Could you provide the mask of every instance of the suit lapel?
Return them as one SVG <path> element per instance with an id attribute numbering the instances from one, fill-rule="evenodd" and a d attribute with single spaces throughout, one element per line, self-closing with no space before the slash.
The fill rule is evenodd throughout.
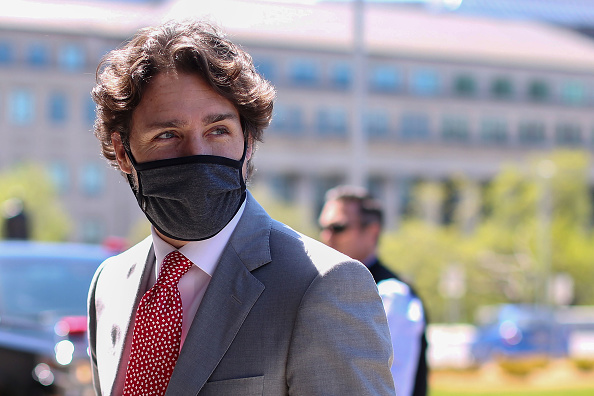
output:
<path id="1" fill-rule="evenodd" d="M 270 261 L 269 244 L 270 218 L 248 193 L 248 200 L 244 213 L 229 242 L 225 249 L 194 319 L 185 341 L 168 387 L 166 395 L 197 394 L 207 381 L 234 339 L 242 324 L 264 289 L 264 285 L 252 275 L 250 271 Z"/>
<path id="2" fill-rule="evenodd" d="M 116 258 L 118 261 L 102 272 L 102 279 L 109 280 L 98 286 L 98 295 L 102 296 L 101 305 L 105 307 L 114 307 L 108 311 L 103 309 L 101 320 L 97 324 L 98 343 L 103 346 L 97 349 L 102 352 L 102 356 L 98 356 L 99 370 L 109 370 L 110 372 L 100 372 L 100 378 L 109 378 L 114 380 L 106 384 L 101 384 L 105 394 L 121 394 L 125 375 L 125 366 L 128 362 L 121 358 L 128 355 L 131 343 L 134 313 L 142 296 L 146 290 L 151 271 L 154 266 L 154 255 L 152 245 L 152 239 L 149 237 L 133 249 Z M 121 280 L 119 284 L 114 284 L 113 280 Z M 119 293 L 112 293 L 115 288 Z M 101 364 L 106 362 L 111 362 L 111 364 Z M 118 364 L 113 364 L 114 360 Z"/>

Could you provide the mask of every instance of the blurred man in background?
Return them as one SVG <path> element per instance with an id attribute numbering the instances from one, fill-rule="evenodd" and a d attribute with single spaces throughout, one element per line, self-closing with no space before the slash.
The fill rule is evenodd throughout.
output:
<path id="1" fill-rule="evenodd" d="M 428 370 L 426 360 L 427 343 L 425 334 L 426 324 L 423 307 L 420 299 L 411 287 L 381 264 L 377 256 L 377 248 L 383 222 L 383 211 L 380 203 L 370 195 L 366 189 L 354 186 L 339 186 L 326 192 L 325 203 L 319 218 L 319 224 L 321 228 L 321 239 L 324 243 L 365 264 L 378 284 L 378 288 L 383 301 L 390 329 L 394 353 L 394 360 L 391 368 L 398 396 L 421 396 L 427 394 L 427 378 Z"/>

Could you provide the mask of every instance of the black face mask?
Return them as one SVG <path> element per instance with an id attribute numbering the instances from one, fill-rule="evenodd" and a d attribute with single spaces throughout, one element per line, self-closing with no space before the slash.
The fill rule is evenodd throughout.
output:
<path id="1" fill-rule="evenodd" d="M 138 163 L 134 159 L 130 151 L 125 150 L 137 174 L 137 187 L 131 174 L 128 179 L 140 207 L 154 227 L 165 236 L 178 240 L 195 241 L 207 239 L 217 234 L 230 222 L 241 206 L 246 196 L 246 188 L 242 172 L 248 144 L 244 144 L 244 150 L 241 160 L 235 160 L 224 157 L 208 155 L 198 155 Z"/>

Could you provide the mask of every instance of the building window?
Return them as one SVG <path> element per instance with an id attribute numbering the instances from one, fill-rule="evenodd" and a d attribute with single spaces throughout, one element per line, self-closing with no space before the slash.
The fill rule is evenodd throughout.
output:
<path id="1" fill-rule="evenodd" d="M 318 110 L 316 120 L 316 128 L 319 135 L 324 136 L 345 136 L 347 132 L 347 118 L 346 111 L 341 108 L 323 108 Z"/>
<path id="2" fill-rule="evenodd" d="M 439 77 L 437 72 L 433 70 L 429 69 L 420 69 L 413 72 L 411 76 L 411 92 L 416 95 L 423 96 L 433 96 L 439 94 Z"/>
<path id="3" fill-rule="evenodd" d="M 419 182 L 411 178 L 402 178 L 397 181 L 398 200 L 399 202 L 399 216 L 405 216 L 411 214 L 413 211 L 413 207 L 414 203 L 413 198 L 415 187 Z"/>
<path id="4" fill-rule="evenodd" d="M 559 123 L 556 127 L 555 135 L 556 143 L 560 145 L 567 146 L 577 146 L 582 144 L 583 142 L 581 127 L 577 124 L 567 122 L 565 123 Z"/>
<path id="5" fill-rule="evenodd" d="M 104 177 L 103 166 L 96 164 L 87 164 L 82 167 L 80 175 L 80 180 L 82 192 L 87 196 L 98 196 L 103 192 L 104 188 Z"/>
<path id="6" fill-rule="evenodd" d="M 34 108 L 35 106 L 33 94 L 28 90 L 24 89 L 19 89 L 11 92 L 9 99 L 9 118 L 12 123 L 18 125 L 26 125 L 31 123 L 34 118 Z"/>
<path id="7" fill-rule="evenodd" d="M 370 76 L 370 85 L 372 90 L 379 92 L 395 92 L 400 90 L 402 82 L 402 78 L 400 72 L 396 68 L 387 66 L 376 66 L 372 68 Z"/>
<path id="8" fill-rule="evenodd" d="M 468 97 L 473 97 L 476 93 L 476 81 L 472 76 L 468 75 L 460 75 L 455 78 L 454 83 L 454 92 L 457 96 Z"/>
<path id="9" fill-rule="evenodd" d="M 488 118 L 483 121 L 481 127 L 481 140 L 483 143 L 494 144 L 502 144 L 506 143 L 508 138 L 507 129 L 507 125 L 506 121 L 498 118 Z"/>
<path id="10" fill-rule="evenodd" d="M 513 94 L 513 87 L 512 82 L 508 78 L 502 77 L 497 77 L 492 82 L 490 91 L 492 96 L 497 99 L 508 99 L 512 98 Z"/>
<path id="11" fill-rule="evenodd" d="M 56 189 L 59 194 L 63 194 L 69 190 L 70 186 L 70 175 L 68 167 L 65 163 L 58 161 L 49 164 L 49 171 L 51 179 Z"/>
<path id="12" fill-rule="evenodd" d="M 49 118 L 52 123 L 62 123 L 66 121 L 67 117 L 67 98 L 65 94 L 60 92 L 55 92 L 50 95 L 49 100 L 49 104 L 48 108 L 49 114 Z"/>
<path id="13" fill-rule="evenodd" d="M 271 126 L 275 131 L 284 132 L 291 134 L 299 134 L 304 131 L 303 120 L 303 116 L 301 108 L 297 106 L 286 106 L 279 104 L 274 106 L 274 113 Z"/>
<path id="14" fill-rule="evenodd" d="M 255 67 L 259 74 L 260 74 L 267 80 L 271 82 L 275 82 L 276 76 L 276 70 L 274 62 L 270 60 L 266 59 L 255 59 L 254 62 Z"/>
<path id="15" fill-rule="evenodd" d="M 469 129 L 469 125 L 468 121 L 465 117 L 459 116 L 445 116 L 443 120 L 442 129 L 442 137 L 444 141 L 455 142 L 464 142 L 468 141 L 470 136 Z"/>
<path id="16" fill-rule="evenodd" d="M 537 121 L 524 121 L 519 124 L 519 131 L 518 140 L 520 144 L 527 145 L 539 145 L 545 143 L 546 136 L 545 133 L 545 126 L 543 122 Z"/>
<path id="17" fill-rule="evenodd" d="M 291 63 L 289 69 L 289 75 L 292 83 L 298 86 L 313 86 L 318 84 L 320 77 L 319 68 L 317 64 L 313 61 L 309 60 L 296 60 Z"/>
<path id="18" fill-rule="evenodd" d="M 428 140 L 430 136 L 429 119 L 426 114 L 416 113 L 410 113 L 408 114 L 403 114 L 400 119 L 400 123 L 399 136 L 404 140 Z"/>
<path id="19" fill-rule="evenodd" d="M 331 175 L 327 176 L 319 176 L 313 179 L 314 183 L 315 213 L 320 213 L 325 201 L 325 195 L 328 190 L 337 186 L 345 183 L 345 180 L 343 176 L 335 175 Z"/>
<path id="20" fill-rule="evenodd" d="M 347 89 L 351 86 L 353 77 L 352 73 L 352 69 L 350 65 L 346 62 L 335 63 L 331 68 L 330 73 L 330 78 L 332 86 L 336 88 L 343 89 Z"/>
<path id="21" fill-rule="evenodd" d="M 47 46 L 43 44 L 39 43 L 34 43 L 29 46 L 27 53 L 27 57 L 26 61 L 30 66 L 39 67 L 44 67 L 49 65 L 50 61 L 50 52 Z"/>
<path id="22" fill-rule="evenodd" d="M 383 138 L 389 135 L 389 116 L 386 111 L 378 110 L 374 110 L 376 111 L 371 111 L 365 115 L 364 120 L 364 125 L 367 136 L 374 138 Z"/>
<path id="23" fill-rule="evenodd" d="M 586 98 L 586 91 L 585 86 L 581 83 L 577 81 L 570 81 L 565 83 L 562 87 L 561 94 L 561 99 L 563 103 L 570 105 L 580 105 L 584 103 Z"/>
<path id="24" fill-rule="evenodd" d="M 102 221 L 98 219 L 90 218 L 86 218 L 82 223 L 82 228 L 81 232 L 83 241 L 85 243 L 97 244 L 102 242 L 103 237 L 104 233 L 104 229 Z"/>
<path id="25" fill-rule="evenodd" d="M 279 174 L 272 177 L 271 180 L 271 187 L 276 197 L 280 198 L 283 202 L 294 202 L 297 196 L 298 186 L 298 176 L 296 175 Z"/>
<path id="26" fill-rule="evenodd" d="M 89 95 L 85 95 L 85 101 L 86 105 L 84 107 L 84 118 L 88 123 L 92 125 L 94 123 L 96 116 L 96 105 L 91 96 Z"/>
<path id="27" fill-rule="evenodd" d="M 85 65 L 85 53 L 83 48 L 75 44 L 70 44 L 60 48 L 58 55 L 58 63 L 62 69 L 71 72 L 79 71 L 83 69 Z"/>
<path id="28" fill-rule="evenodd" d="M 529 83 L 528 90 L 528 96 L 529 100 L 536 102 L 546 102 L 549 98 L 550 92 L 549 85 L 545 81 L 541 80 L 534 80 Z"/>
<path id="29" fill-rule="evenodd" d="M 13 47 L 10 43 L 6 42 L 0 42 L 0 65 L 5 65 L 10 64 L 14 62 L 14 52 Z"/>
<path id="30" fill-rule="evenodd" d="M 377 199 L 382 199 L 384 195 L 384 188 L 387 183 L 384 177 L 373 175 L 368 178 L 367 183 L 367 188 L 371 196 L 375 197 Z"/>

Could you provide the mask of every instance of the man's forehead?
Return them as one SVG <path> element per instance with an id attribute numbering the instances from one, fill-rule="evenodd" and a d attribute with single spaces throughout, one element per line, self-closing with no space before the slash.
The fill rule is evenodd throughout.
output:
<path id="1" fill-rule="evenodd" d="M 335 200 L 327 202 L 322 212 L 322 219 L 329 219 L 332 221 L 354 219 L 357 215 L 357 207 L 353 202 L 349 202 L 340 200 Z"/>

